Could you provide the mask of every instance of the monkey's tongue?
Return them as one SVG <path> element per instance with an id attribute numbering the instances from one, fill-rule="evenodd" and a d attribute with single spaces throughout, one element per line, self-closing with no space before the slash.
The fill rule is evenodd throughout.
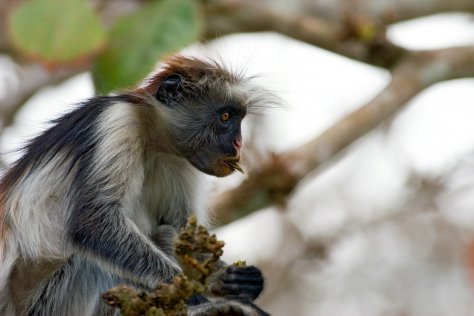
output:
<path id="1" fill-rule="evenodd" d="M 237 170 L 242 173 L 244 174 L 244 171 L 243 170 L 237 162 L 233 161 L 230 161 L 226 163 L 232 168 L 232 169 Z"/>

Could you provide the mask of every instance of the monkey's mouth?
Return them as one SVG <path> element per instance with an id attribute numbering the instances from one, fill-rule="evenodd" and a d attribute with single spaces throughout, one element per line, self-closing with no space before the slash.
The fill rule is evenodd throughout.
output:
<path id="1" fill-rule="evenodd" d="M 240 154 L 238 151 L 237 154 L 234 156 L 228 156 L 224 158 L 222 162 L 225 167 L 226 167 L 232 172 L 236 170 L 242 173 L 245 173 L 239 164 L 240 158 Z"/>
<path id="2" fill-rule="evenodd" d="M 224 163 L 233 171 L 237 170 L 243 174 L 245 173 L 239 164 L 239 159 L 233 159 L 231 160 L 226 160 Z"/>

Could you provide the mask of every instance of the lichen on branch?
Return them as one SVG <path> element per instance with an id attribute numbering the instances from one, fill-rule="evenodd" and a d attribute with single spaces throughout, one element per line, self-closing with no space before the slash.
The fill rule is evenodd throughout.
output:
<path id="1" fill-rule="evenodd" d="M 175 253 L 179 263 L 182 268 L 182 272 L 173 278 L 170 283 L 164 283 L 159 285 L 156 289 L 149 293 L 143 292 L 139 292 L 127 286 L 123 285 L 118 286 L 104 293 L 102 297 L 105 303 L 120 310 L 121 315 L 126 316 L 182 316 L 187 315 L 187 309 L 186 300 L 192 296 L 198 294 L 204 294 L 208 289 L 208 278 L 215 270 L 218 262 L 223 252 L 224 242 L 217 239 L 215 235 L 208 232 L 206 228 L 198 224 L 196 219 L 193 215 L 189 220 L 185 228 L 179 233 L 175 242 Z"/>

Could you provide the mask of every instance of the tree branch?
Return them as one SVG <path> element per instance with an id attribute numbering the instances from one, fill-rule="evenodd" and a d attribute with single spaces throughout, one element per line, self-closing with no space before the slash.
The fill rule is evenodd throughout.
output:
<path id="1" fill-rule="evenodd" d="M 339 0 L 328 1 L 318 0 L 303 1 L 298 10 L 300 12 L 308 12 L 312 15 L 319 16 L 332 20 L 341 20 L 349 14 L 371 16 L 382 20 L 386 23 L 390 23 L 417 18 L 443 12 L 474 12 L 474 2 L 470 0 L 452 0 L 448 1 L 442 0 L 425 0 L 419 1 L 407 0 L 389 1 L 385 0 L 375 1 Z"/>
<path id="2" fill-rule="evenodd" d="M 372 100 L 357 110 L 342 118 L 326 131 L 312 140 L 294 149 L 272 157 L 262 164 L 262 169 L 251 172 L 239 187 L 223 193 L 216 198 L 214 208 L 219 219 L 224 224 L 243 216 L 253 211 L 274 203 L 284 204 L 288 196 L 305 176 L 333 158 L 343 150 L 383 122 L 391 118 L 406 105 L 408 101 L 420 92 L 435 83 L 456 78 L 469 77 L 474 76 L 474 46 L 413 53 L 401 61 L 393 70 L 391 82 Z"/>
<path id="3" fill-rule="evenodd" d="M 227 34 L 242 32 L 250 32 L 273 31 L 314 45 L 356 60 L 387 68 L 392 67 L 407 51 L 388 41 L 385 36 L 385 25 L 378 23 L 374 20 L 354 18 L 345 18 L 339 21 L 331 21 L 304 14 L 294 14 L 273 9 L 270 5 L 266 6 L 259 2 L 247 0 L 221 0 L 217 1 L 201 0 L 207 19 L 207 27 L 205 38 L 210 39 Z"/>

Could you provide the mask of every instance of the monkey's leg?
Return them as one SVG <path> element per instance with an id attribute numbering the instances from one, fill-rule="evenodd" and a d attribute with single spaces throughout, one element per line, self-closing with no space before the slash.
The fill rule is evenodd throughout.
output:
<path id="1" fill-rule="evenodd" d="M 113 315 L 113 311 L 109 309 L 108 311 L 103 307 L 104 303 L 100 302 L 100 294 L 119 283 L 119 279 L 114 275 L 101 269 L 97 264 L 79 256 L 73 255 L 53 273 L 52 276 L 42 283 L 34 295 L 30 298 L 24 315 L 33 316 L 77 316 L 100 315 Z"/>
<path id="2" fill-rule="evenodd" d="M 138 287 L 140 287 L 133 278 L 130 280 L 125 280 L 110 272 L 108 272 L 93 261 L 79 255 L 73 255 L 53 273 L 51 277 L 41 284 L 39 288 L 30 300 L 25 315 L 32 316 L 84 316 L 92 315 L 103 316 L 116 314 L 115 310 L 102 302 L 100 298 L 102 293 L 121 283 L 133 284 Z M 159 236 L 163 239 L 159 243 L 160 248 L 166 253 L 171 253 L 172 239 L 174 235 L 170 232 L 171 228 L 167 226 L 158 230 Z"/>
<path id="3" fill-rule="evenodd" d="M 268 316 L 269 314 L 257 306 L 252 301 L 256 299 L 262 291 L 264 286 L 264 279 L 259 269 L 253 266 L 239 267 L 233 265 L 229 266 L 224 262 L 220 260 L 218 263 L 219 270 L 213 275 L 209 279 L 211 296 L 207 297 L 200 295 L 195 295 L 188 299 L 187 303 L 189 307 L 187 315 L 192 316 L 223 315 L 248 316 Z M 211 297 L 216 294 L 218 298 Z"/>
<path id="4" fill-rule="evenodd" d="M 5 236 L 3 236 L 3 239 L 0 239 L 0 315 L 14 315 L 16 308 L 12 299 L 9 287 L 8 285 L 11 273 L 18 256 L 17 248 L 15 247 L 15 243 L 7 240 Z M 6 230 L 0 225 L 0 233 L 2 229 Z"/>
<path id="5" fill-rule="evenodd" d="M 220 315 L 250 316 L 269 316 L 269 314 L 261 309 L 250 301 L 245 299 L 233 299 L 219 298 L 214 300 L 208 301 L 198 305 L 190 306 L 188 309 L 188 316 L 197 316 Z"/>

